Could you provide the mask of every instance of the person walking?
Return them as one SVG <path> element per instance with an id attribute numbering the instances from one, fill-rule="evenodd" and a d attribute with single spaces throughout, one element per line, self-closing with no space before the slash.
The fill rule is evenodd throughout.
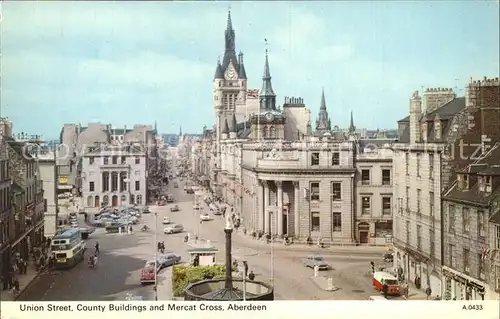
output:
<path id="1" fill-rule="evenodd" d="M 429 300 L 431 296 L 432 292 L 431 288 L 429 287 L 431 286 L 427 286 L 426 290 L 425 291 L 427 298 L 427 300 Z"/>
<path id="2" fill-rule="evenodd" d="M 388 293 L 388 287 L 387 283 L 384 282 L 382 289 L 382 291 L 385 299 L 386 297 L 387 299 Z"/>
<path id="3" fill-rule="evenodd" d="M 249 280 L 253 281 L 254 279 L 255 281 L 255 275 L 252 269 L 248 275 Z"/>
<path id="4" fill-rule="evenodd" d="M 100 252 L 100 248 L 99 243 L 100 242 L 96 241 L 95 246 L 95 253 L 97 256 Z"/>

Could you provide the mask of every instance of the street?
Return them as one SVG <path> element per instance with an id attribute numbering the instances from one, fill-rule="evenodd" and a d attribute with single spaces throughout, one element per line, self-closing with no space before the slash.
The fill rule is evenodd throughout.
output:
<path id="1" fill-rule="evenodd" d="M 153 287 L 140 285 L 140 272 L 146 261 L 154 259 L 156 244 L 154 239 L 155 225 L 155 212 L 158 213 L 158 241 L 164 241 L 168 252 L 173 252 L 181 256 L 184 261 L 189 261 L 187 250 L 193 247 L 184 242 L 184 236 L 189 232 L 193 241 L 195 233 L 199 234 L 201 241 L 210 240 L 213 246 L 220 250 L 216 261 L 223 264 L 225 255 L 224 246 L 224 218 L 216 216 L 210 221 L 200 223 L 199 212 L 193 212 L 194 196 L 184 193 L 182 181 L 177 188 L 169 187 L 168 191 L 173 194 L 180 211 L 170 212 L 171 204 L 162 207 L 151 206 L 151 214 L 143 214 L 141 224 L 134 226 L 134 233 L 129 235 L 105 233 L 104 229 L 97 229 L 88 240 L 88 252 L 92 251 L 96 241 L 100 243 L 101 254 L 97 268 L 91 270 L 84 261 L 71 270 L 53 271 L 39 276 L 20 297 L 19 301 L 125 300 L 128 294 L 142 297 L 146 300 L 154 300 Z M 274 248 L 271 254 L 271 245 L 234 232 L 233 237 L 233 258 L 247 261 L 250 269 L 254 271 L 257 280 L 274 283 L 276 300 L 308 300 L 317 299 L 350 300 L 366 299 L 376 293 L 371 286 L 371 277 L 368 273 L 370 260 L 380 261 L 383 248 L 362 247 L 318 249 L 298 245 L 286 247 L 280 242 L 272 244 Z M 311 279 L 313 270 L 302 265 L 302 258 L 315 253 L 321 254 L 333 269 L 319 273 L 324 276 L 333 277 L 334 285 L 340 289 L 334 292 L 321 290 Z M 173 223 L 181 223 L 186 230 L 184 234 L 164 235 L 162 221 L 165 216 L 169 216 Z M 172 299 L 170 294 L 158 289 L 158 300 Z M 148 232 L 138 231 L 144 223 L 151 228 Z M 208 213 L 208 209 L 200 198 L 202 209 Z M 160 273 L 159 278 L 164 278 L 165 270 Z"/>

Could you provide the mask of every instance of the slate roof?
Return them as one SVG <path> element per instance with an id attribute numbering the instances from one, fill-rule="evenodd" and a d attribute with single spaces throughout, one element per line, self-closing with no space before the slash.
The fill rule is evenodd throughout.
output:
<path id="1" fill-rule="evenodd" d="M 459 97 L 452 100 L 430 113 L 422 114 L 421 120 L 426 118 L 428 122 L 428 131 L 427 142 L 439 142 L 443 140 L 436 140 L 435 137 L 434 120 L 437 114 L 442 122 L 441 126 L 442 130 L 442 136 L 445 136 L 449 130 L 451 125 L 451 120 L 454 116 L 460 112 L 465 109 L 465 97 Z M 409 125 L 403 131 L 399 137 L 398 141 L 402 143 L 409 143 Z M 403 122 L 409 123 L 409 115 L 403 119 L 398 121 L 398 123 Z"/>
<path id="2" fill-rule="evenodd" d="M 113 145 L 105 144 L 103 143 L 93 151 L 86 154 L 84 155 L 87 156 L 98 156 L 105 152 L 114 152 L 114 154 L 119 155 L 121 154 L 125 156 L 126 155 L 132 154 L 139 155 L 144 154 L 144 149 L 143 151 L 140 147 L 133 145 L 126 144 L 118 145 Z"/>
<path id="3" fill-rule="evenodd" d="M 479 192 L 479 184 L 477 178 L 469 178 L 469 190 L 458 189 L 456 183 L 444 197 L 446 200 L 452 200 L 461 201 L 474 204 L 489 205 L 492 200 L 498 196 L 500 196 L 500 185 L 492 189 L 491 193 Z M 491 176 L 496 175 L 500 176 L 500 143 L 497 143 L 491 150 L 473 164 L 469 165 L 466 169 L 462 169 L 461 172 L 466 172 L 470 175 L 487 175 Z M 498 185 L 497 183 L 493 182 L 493 186 Z"/>
<path id="4" fill-rule="evenodd" d="M 134 131 L 131 129 L 126 129 L 120 128 L 122 129 L 112 129 L 111 132 L 115 135 L 126 135 L 124 134 Z"/>

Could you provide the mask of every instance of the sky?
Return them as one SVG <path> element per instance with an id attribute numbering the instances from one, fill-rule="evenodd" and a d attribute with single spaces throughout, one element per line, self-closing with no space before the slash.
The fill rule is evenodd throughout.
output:
<path id="1" fill-rule="evenodd" d="M 236 35 L 236 48 L 243 53 L 250 88 L 261 88 L 266 37 L 268 43 L 270 67 L 274 89 L 281 105 L 285 96 L 302 97 L 312 112 L 310 120 L 315 121 L 319 109 L 322 87 L 325 91 L 327 107 L 334 126 L 347 127 L 351 109 L 357 128 L 396 128 L 396 121 L 408 115 L 409 99 L 413 91 L 429 87 L 452 87 L 462 96 L 470 78 L 497 77 L 499 73 L 499 5 L 497 0 L 479 1 L 434 1 L 402 2 L 394 1 L 249 2 L 2 2 L 1 42 L 2 84 L 1 91 L 1 116 L 10 118 L 14 124 L 14 131 L 41 134 L 47 138 L 57 138 L 63 123 L 109 122 L 117 127 L 158 123 L 158 131 L 165 133 L 178 133 L 180 125 L 184 133 L 201 133 L 203 125 L 212 126 L 215 120 L 212 98 L 212 82 L 217 60 L 224 53 L 224 34 L 229 6 Z"/>

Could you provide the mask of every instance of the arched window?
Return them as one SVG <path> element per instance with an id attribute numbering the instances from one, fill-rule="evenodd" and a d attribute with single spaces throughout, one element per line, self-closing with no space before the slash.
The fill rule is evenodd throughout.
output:
<path id="1" fill-rule="evenodd" d="M 142 203 L 142 195 L 137 195 L 137 197 L 136 204 L 141 205 Z"/>
<path id="2" fill-rule="evenodd" d="M 102 203 L 102 205 L 108 205 L 109 203 L 109 196 L 107 195 L 106 194 L 103 198 Z"/>
<path id="3" fill-rule="evenodd" d="M 274 126 L 270 126 L 270 130 L 269 137 L 273 138 L 276 137 L 276 128 Z"/>
<path id="4" fill-rule="evenodd" d="M 87 199 L 87 207 L 93 207 L 94 201 L 93 196 L 88 196 Z"/>
<path id="5" fill-rule="evenodd" d="M 127 203 L 127 196 L 125 195 L 121 195 L 120 204 L 122 205 L 126 205 Z"/>
<path id="6" fill-rule="evenodd" d="M 130 204 L 135 204 L 135 196 L 134 195 L 130 195 Z"/>
<path id="7" fill-rule="evenodd" d="M 94 199 L 94 207 L 100 207 L 100 198 L 97 194 Z"/>

